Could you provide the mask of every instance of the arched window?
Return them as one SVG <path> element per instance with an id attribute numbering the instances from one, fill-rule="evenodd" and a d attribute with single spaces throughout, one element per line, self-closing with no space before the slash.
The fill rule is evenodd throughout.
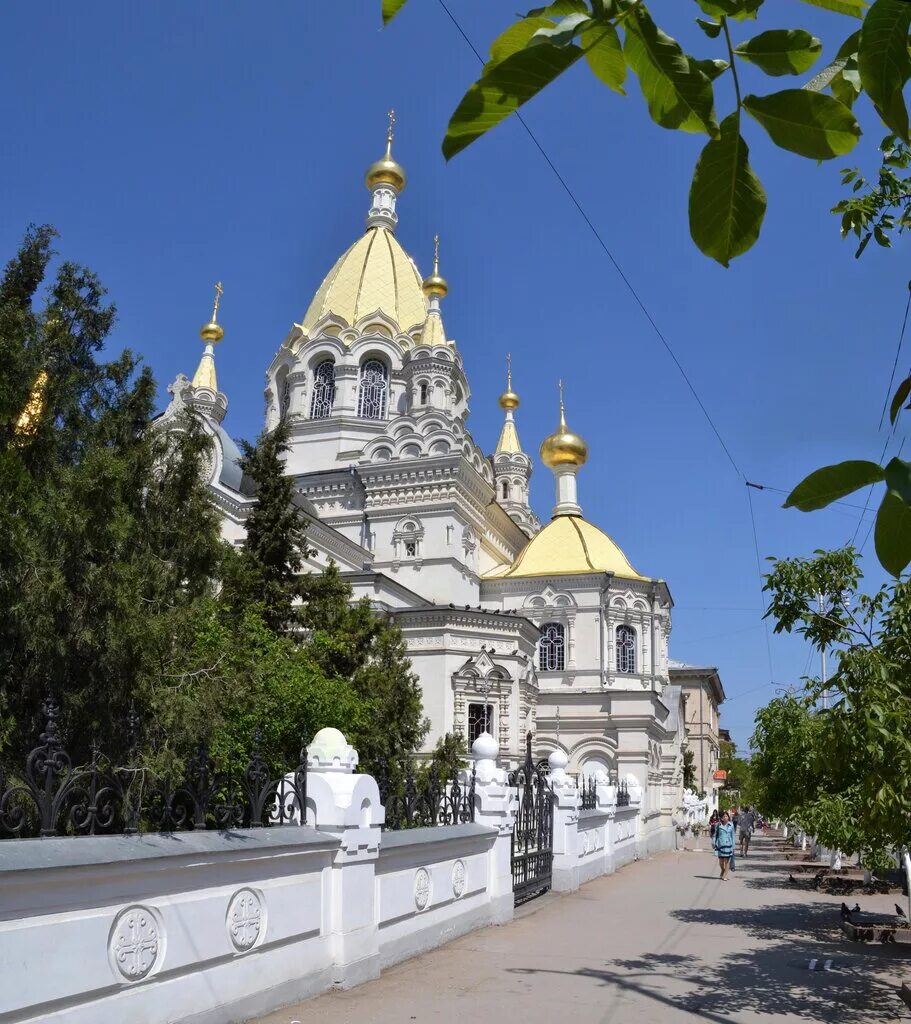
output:
<path id="1" fill-rule="evenodd" d="M 419 399 L 421 405 L 428 405 L 428 385 L 425 383 L 421 383 L 419 391 L 420 398 Z"/>
<path id="2" fill-rule="evenodd" d="M 310 412 L 311 419 L 328 418 L 333 407 L 335 394 L 335 369 L 333 360 L 327 360 L 320 363 L 315 369 L 313 376 L 313 387 Z"/>
<path id="3" fill-rule="evenodd" d="M 387 372 L 385 366 L 380 360 L 367 360 L 362 366 L 359 387 L 358 414 L 360 418 L 377 420 L 385 418 L 387 401 Z"/>
<path id="4" fill-rule="evenodd" d="M 542 634 L 539 643 L 539 670 L 544 671 L 562 671 L 565 666 L 565 628 L 563 624 L 557 623 L 547 623 L 542 626 Z"/>
<path id="5" fill-rule="evenodd" d="M 502 499 L 507 500 L 509 497 L 509 483 L 507 480 L 503 480 L 501 485 Z"/>
<path id="6" fill-rule="evenodd" d="M 616 630 L 617 671 L 621 673 L 636 673 L 636 630 L 629 625 L 619 625 Z"/>

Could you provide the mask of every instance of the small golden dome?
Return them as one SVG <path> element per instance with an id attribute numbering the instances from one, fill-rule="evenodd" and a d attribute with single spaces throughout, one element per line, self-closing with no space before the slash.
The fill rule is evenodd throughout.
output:
<path id="1" fill-rule="evenodd" d="M 387 133 L 387 144 L 384 156 L 370 165 L 366 173 L 365 182 L 368 189 L 372 190 L 382 184 L 387 184 L 401 192 L 406 186 L 406 177 L 404 169 L 398 162 L 393 159 L 391 151 L 395 119 L 394 112 L 389 111 L 389 125 Z"/>
<path id="2" fill-rule="evenodd" d="M 499 397 L 498 401 L 501 408 L 505 411 L 509 411 L 514 410 L 520 406 L 520 400 L 518 394 L 513 391 L 511 377 L 511 354 L 507 354 L 506 358 L 507 366 L 507 387 L 505 392 Z"/>
<path id="3" fill-rule="evenodd" d="M 588 446 L 582 437 L 570 431 L 566 424 L 561 381 L 560 418 L 557 430 L 543 441 L 540 448 L 540 456 L 544 464 L 551 469 L 566 465 L 582 466 L 587 461 L 588 453 Z"/>
<path id="4" fill-rule="evenodd" d="M 448 293 L 448 283 L 439 272 L 439 235 L 435 235 L 434 240 L 434 252 L 433 271 L 422 283 L 422 290 L 425 296 L 429 298 L 436 298 L 440 299 L 445 298 Z"/>
<path id="5" fill-rule="evenodd" d="M 498 400 L 500 407 L 504 410 L 513 410 L 519 407 L 520 401 L 518 394 L 510 388 L 501 395 Z"/>
<path id="6" fill-rule="evenodd" d="M 216 321 L 212 320 L 201 327 L 200 332 L 200 336 L 203 341 L 217 343 L 221 341 L 224 335 L 224 329 Z"/>

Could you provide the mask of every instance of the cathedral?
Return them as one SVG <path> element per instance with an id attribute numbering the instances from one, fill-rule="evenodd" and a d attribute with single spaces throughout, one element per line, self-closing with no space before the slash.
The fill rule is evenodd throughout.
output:
<path id="1" fill-rule="evenodd" d="M 477 443 L 468 427 L 471 390 L 460 352 L 446 333 L 441 307 L 449 288 L 440 271 L 438 245 L 431 274 L 424 278 L 397 238 L 398 202 L 407 182 L 404 168 L 393 158 L 391 125 L 384 155 L 368 168 L 365 181 L 371 197 L 365 231 L 333 264 L 299 322 L 295 322 L 266 370 L 265 426 L 272 429 L 283 416 L 291 428 L 286 466 L 308 522 L 306 567 L 314 572 L 334 560 L 355 591 L 401 627 L 429 720 L 428 751 L 446 733 L 462 734 L 469 744 L 484 730 L 495 736 L 504 763 L 518 761 L 531 731 L 536 758 L 564 750 L 571 770 L 583 776 L 604 772 L 641 790 L 644 828 L 667 834 L 682 793 L 682 752 L 685 718 L 680 687 L 669 683 L 668 644 L 673 603 L 666 582 L 639 574 L 613 539 L 583 516 L 586 442 L 569 428 L 561 387 L 555 429 L 540 446 L 540 460 L 554 476 L 555 503 L 545 526 L 528 503 L 534 458 L 522 448 L 515 416 L 520 403 L 507 368 L 502 429 L 492 453 Z M 180 375 L 169 389 L 172 400 L 158 422 L 166 428 L 187 406 L 196 410 L 215 441 L 205 473 L 228 540 L 239 544 L 254 500 L 239 469 L 239 450 L 223 425 L 228 403 L 217 384 L 215 350 L 223 335 L 217 300 L 212 320 L 200 330 L 205 349 L 193 379 Z"/>

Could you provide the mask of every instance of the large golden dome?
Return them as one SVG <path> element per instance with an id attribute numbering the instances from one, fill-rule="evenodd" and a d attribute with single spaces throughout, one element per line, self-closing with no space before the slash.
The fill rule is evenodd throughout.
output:
<path id="1" fill-rule="evenodd" d="M 423 294 L 421 275 L 392 232 L 383 227 L 370 227 L 340 258 L 323 281 L 308 309 L 302 322 L 303 331 L 309 332 L 317 321 L 330 312 L 351 325 L 373 312 L 381 311 L 395 321 L 403 332 L 424 323 L 427 313 L 427 303 Z"/>
<path id="2" fill-rule="evenodd" d="M 557 430 L 542 441 L 539 453 L 543 463 L 551 469 L 564 465 L 582 466 L 587 460 L 588 454 L 588 447 L 583 438 L 568 429 L 565 419 L 564 407 L 561 392 L 560 413 L 560 418 Z"/>
<path id="3" fill-rule="evenodd" d="M 641 580 L 646 578 L 637 573 L 617 544 L 604 532 L 580 516 L 572 515 L 558 515 L 529 542 L 511 565 L 501 565 L 483 575 L 486 579 L 535 577 L 582 574 L 596 572 L 610 572 L 619 577 Z"/>

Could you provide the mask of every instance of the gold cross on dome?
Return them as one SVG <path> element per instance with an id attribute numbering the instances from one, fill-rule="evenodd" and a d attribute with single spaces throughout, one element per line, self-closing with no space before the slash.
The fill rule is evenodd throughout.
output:
<path id="1" fill-rule="evenodd" d="M 220 299 L 223 293 L 223 288 L 220 281 L 215 284 L 215 296 L 213 308 L 212 321 L 217 323 L 217 316 Z"/>
<path id="2" fill-rule="evenodd" d="M 387 140 L 390 144 L 393 140 L 394 134 L 394 127 L 396 122 L 396 118 L 394 109 L 390 109 L 388 112 L 388 119 Z"/>
<path id="3" fill-rule="evenodd" d="M 507 389 L 511 391 L 511 354 L 507 353 L 506 359 L 507 369 Z"/>

